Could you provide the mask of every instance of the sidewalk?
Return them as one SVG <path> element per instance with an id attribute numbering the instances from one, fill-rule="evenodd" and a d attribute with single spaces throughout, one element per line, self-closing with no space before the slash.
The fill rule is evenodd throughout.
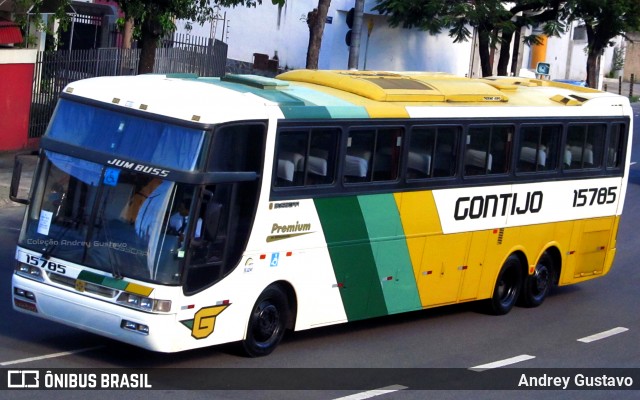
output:
<path id="1" fill-rule="evenodd" d="M 623 96 L 628 97 L 630 92 L 630 83 L 623 81 L 621 87 L 619 81 L 617 78 L 604 78 L 603 86 L 603 90 L 611 93 L 620 94 Z M 633 96 L 640 97 L 640 83 L 636 81 L 633 87 Z M 621 88 L 621 93 L 619 93 L 620 89 Z"/>

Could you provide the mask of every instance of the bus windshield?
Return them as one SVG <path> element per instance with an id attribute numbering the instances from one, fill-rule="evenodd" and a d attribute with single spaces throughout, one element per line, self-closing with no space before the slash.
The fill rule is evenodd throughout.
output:
<path id="1" fill-rule="evenodd" d="M 152 164 L 156 166 L 184 170 L 193 170 L 197 163 L 206 133 L 202 130 L 189 128 L 169 123 L 117 112 L 89 105 L 61 99 L 56 109 L 46 135 L 57 141 L 69 143 L 82 148 L 111 154 L 121 158 L 128 158 L 139 162 Z"/>
<path id="2" fill-rule="evenodd" d="M 181 184 L 133 171 L 121 170 L 46 150 L 41 173 L 27 217 L 26 224 L 20 239 L 20 245 L 43 253 L 44 257 L 54 256 L 64 260 L 89 266 L 111 273 L 116 277 L 126 277 L 164 284 L 180 284 L 183 265 L 183 235 L 169 228 L 169 217 L 175 212 L 171 209 L 177 192 L 183 199 L 193 192 L 192 186 Z"/>

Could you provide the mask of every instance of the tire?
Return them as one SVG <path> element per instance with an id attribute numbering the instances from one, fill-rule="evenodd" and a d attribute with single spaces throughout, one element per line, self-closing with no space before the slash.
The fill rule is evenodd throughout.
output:
<path id="1" fill-rule="evenodd" d="M 522 271 L 520 259 L 514 255 L 510 255 L 503 265 L 498 276 L 492 297 L 488 302 L 488 311 L 494 315 L 503 315 L 508 313 L 517 302 L 522 284 Z"/>
<path id="2" fill-rule="evenodd" d="M 525 279 L 521 296 L 522 305 L 526 307 L 536 307 L 542 304 L 550 291 L 554 282 L 555 271 L 552 259 L 548 253 L 544 253 L 540 258 L 536 266 L 534 274 L 528 275 Z"/>
<path id="3" fill-rule="evenodd" d="M 282 339 L 284 335 L 287 324 L 289 311 L 287 297 L 278 287 L 273 286 L 265 289 L 256 302 L 253 308 L 249 319 L 246 337 L 242 342 L 242 347 L 246 355 L 250 357 L 256 357 L 265 356 L 273 352 Z"/>

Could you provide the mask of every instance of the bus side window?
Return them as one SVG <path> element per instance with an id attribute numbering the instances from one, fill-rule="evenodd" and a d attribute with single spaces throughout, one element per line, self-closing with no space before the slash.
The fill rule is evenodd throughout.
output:
<path id="1" fill-rule="evenodd" d="M 192 245 L 194 249 L 191 262 L 194 264 L 219 263 L 223 260 L 225 232 L 227 221 L 223 214 L 223 210 L 229 210 L 227 185 L 208 186 L 203 192 L 200 207 L 198 214 L 198 219 L 202 221 L 202 232 L 200 236 L 195 236 Z"/>
<path id="2" fill-rule="evenodd" d="M 335 169 L 337 142 L 340 135 L 340 130 L 336 128 L 320 129 L 285 131 L 279 132 L 275 161 L 275 187 L 322 185 L 332 184 L 335 179 Z"/>
<path id="3" fill-rule="evenodd" d="M 517 172 L 529 172 L 552 171 L 557 169 L 558 145 L 560 137 L 561 126 L 523 126 L 520 131 L 519 140 L 519 152 L 517 168 Z"/>
<path id="4" fill-rule="evenodd" d="M 433 172 L 432 176 L 437 177 L 448 177 L 456 175 L 456 165 L 457 151 L 462 129 L 459 127 L 440 127 L 438 130 L 438 135 L 435 146 L 435 151 L 433 165 Z"/>
<path id="5" fill-rule="evenodd" d="M 381 128 L 379 129 L 359 129 L 350 131 L 347 143 L 347 150 L 344 162 L 344 183 L 393 180 L 397 179 L 399 169 L 403 132 L 401 128 Z"/>
<path id="6" fill-rule="evenodd" d="M 403 134 L 401 129 L 397 128 L 391 129 L 379 129 L 377 133 L 376 144 L 375 157 L 373 161 L 373 181 L 395 180 L 398 176 Z"/>
<path id="7" fill-rule="evenodd" d="M 347 149 L 344 161 L 344 182 L 365 182 L 371 180 L 371 160 L 374 149 L 375 141 L 375 130 L 350 131 L 347 141 Z"/>
<path id="8" fill-rule="evenodd" d="M 303 173 L 305 169 L 305 157 L 308 146 L 308 131 L 287 131 L 281 132 L 278 136 L 278 144 L 276 156 L 277 163 L 276 168 L 276 173 L 277 177 L 276 186 L 301 186 L 303 183 Z"/>
<path id="9" fill-rule="evenodd" d="M 217 282 L 239 265 L 248 241 L 258 202 L 258 196 L 260 189 L 260 180 L 251 180 L 208 185 L 201 189 L 195 216 L 202 221 L 202 233 L 200 237 L 193 236 L 189 250 L 189 262 L 187 266 L 184 290 L 185 294 L 193 294 Z M 244 124 L 221 127 L 216 131 L 209 165 L 211 171 L 254 171 L 259 176 L 262 170 L 266 130 L 263 124 Z"/>
<path id="10" fill-rule="evenodd" d="M 460 128 L 454 127 L 417 127 L 412 131 L 410 141 L 407 164 L 407 179 L 418 179 L 434 177 L 442 177 L 453 176 L 455 173 L 455 156 L 454 152 L 457 146 Z"/>
<path id="11" fill-rule="evenodd" d="M 565 167 L 568 169 L 575 169 L 596 168 L 602 166 L 602 158 L 604 151 L 604 135 L 606 127 L 604 124 L 590 124 L 586 125 L 571 125 L 568 130 L 567 137 L 567 143 L 565 151 Z"/>
<path id="12" fill-rule="evenodd" d="M 620 164 L 623 158 L 623 144 L 622 136 L 626 130 L 626 125 L 624 124 L 617 123 L 611 125 L 609 141 L 607 152 L 607 159 L 606 164 L 607 168 L 615 168 L 620 167 Z"/>
<path id="13" fill-rule="evenodd" d="M 337 146 L 341 131 L 335 128 L 328 129 L 313 129 L 311 133 L 309 149 L 307 156 L 305 175 L 305 185 L 324 185 L 333 184 L 335 180 L 335 174 Z"/>
<path id="14" fill-rule="evenodd" d="M 511 145 L 513 134 L 513 127 L 509 126 L 486 126 L 484 127 L 470 127 L 467 134 L 467 139 L 465 153 L 465 175 L 479 175 L 505 173 L 508 172 L 509 158 L 511 151 Z"/>

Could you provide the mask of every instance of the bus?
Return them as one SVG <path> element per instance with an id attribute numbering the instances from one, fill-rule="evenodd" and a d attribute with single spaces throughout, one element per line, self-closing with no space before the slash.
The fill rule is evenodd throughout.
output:
<path id="1" fill-rule="evenodd" d="M 236 341 L 249 357 L 271 354 L 287 330 L 295 331 L 476 300 L 491 314 L 506 314 L 517 304 L 531 308 L 541 305 L 554 286 L 575 284 L 608 274 L 616 252 L 616 235 L 624 202 L 631 152 L 632 112 L 627 98 L 586 88 L 542 80 L 513 77 L 470 79 L 441 73 L 293 70 L 272 78 L 239 74 L 216 78 L 182 74 L 100 77 L 73 82 L 64 89 L 42 141 L 29 196 L 17 196 L 23 160 L 17 158 L 10 198 L 27 204 L 15 255 L 16 265 L 12 280 L 13 309 L 157 352 L 175 352 Z"/>

